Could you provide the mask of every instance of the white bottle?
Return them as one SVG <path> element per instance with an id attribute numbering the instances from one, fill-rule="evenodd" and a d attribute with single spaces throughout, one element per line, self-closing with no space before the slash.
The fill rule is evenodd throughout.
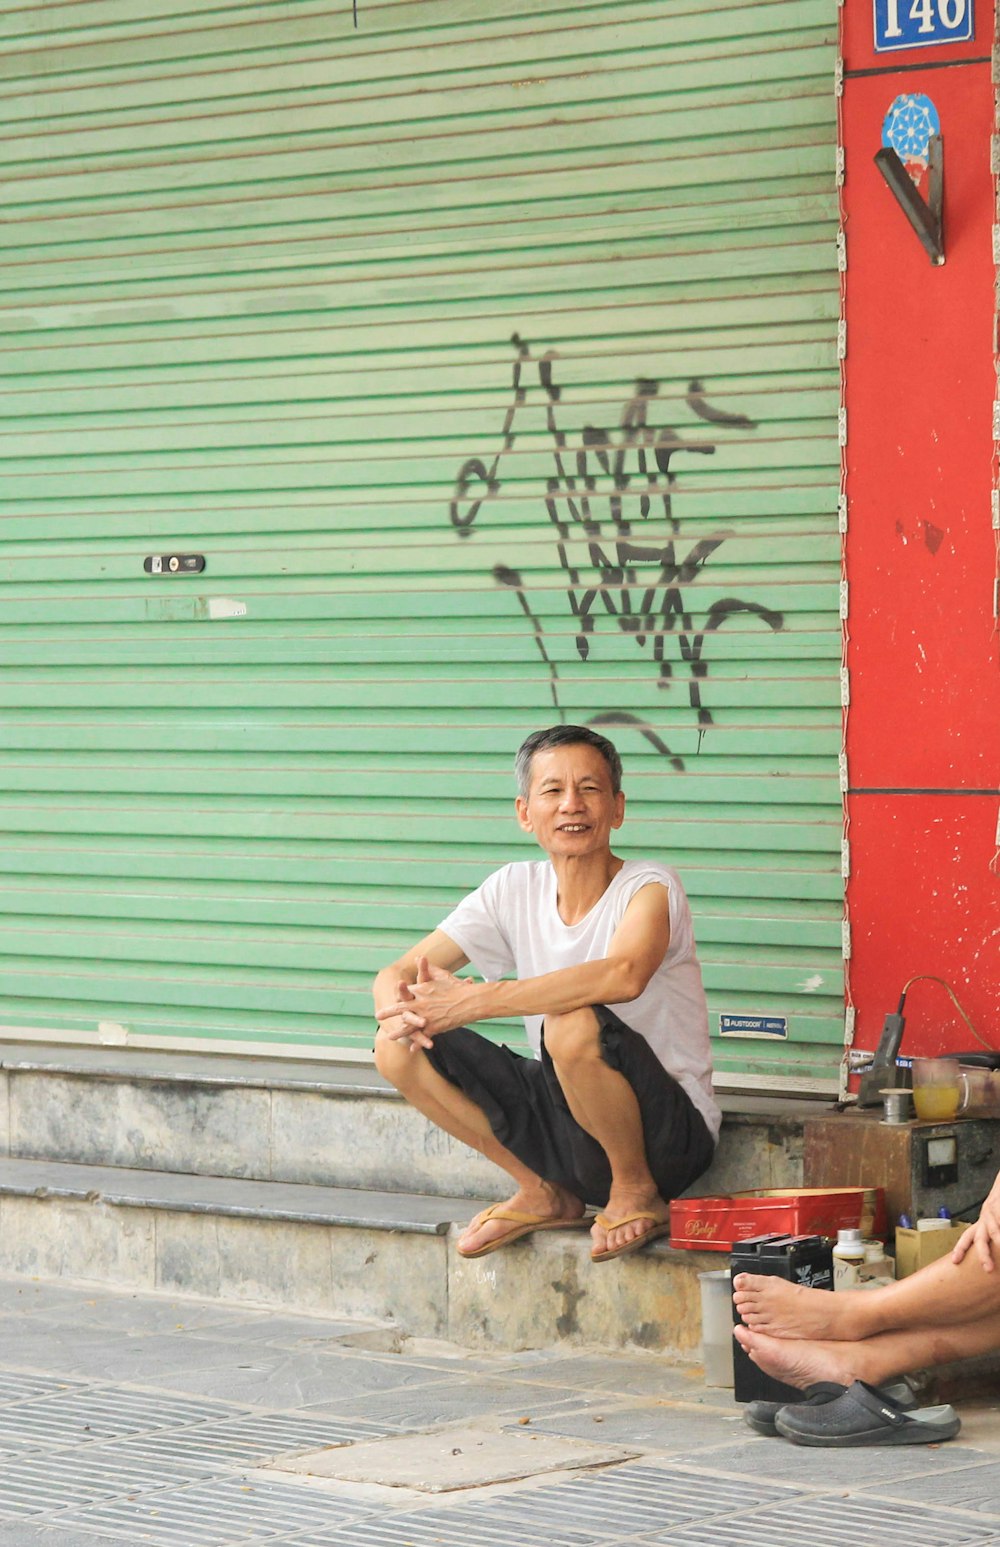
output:
<path id="1" fill-rule="evenodd" d="M 858 1270 L 858 1288 L 865 1289 L 876 1288 L 894 1280 L 895 1274 L 895 1265 L 892 1259 L 886 1255 L 883 1242 L 876 1240 L 867 1240 L 863 1243 L 865 1248 L 865 1262 L 863 1267 Z"/>
<path id="2" fill-rule="evenodd" d="M 859 1279 L 859 1271 L 865 1264 L 866 1252 L 859 1228 L 838 1230 L 838 1240 L 832 1251 L 833 1265 L 833 1291 L 850 1289 L 856 1287 Z"/>

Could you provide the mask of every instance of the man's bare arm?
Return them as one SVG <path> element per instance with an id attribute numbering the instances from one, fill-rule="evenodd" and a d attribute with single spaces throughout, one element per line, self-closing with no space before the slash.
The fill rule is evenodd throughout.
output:
<path id="1" fill-rule="evenodd" d="M 529 979 L 483 983 L 453 977 L 448 961 L 432 963 L 439 969 L 418 982 L 416 967 L 421 952 L 416 947 L 413 978 L 407 978 L 407 997 L 380 1004 L 376 1015 L 393 1039 L 419 1031 L 426 1038 L 481 1020 L 535 1014 L 560 1014 L 595 1004 L 627 1002 L 640 996 L 666 953 L 670 937 L 668 892 L 661 883 L 650 883 L 633 896 L 613 937 L 607 957 Z"/>
<path id="2" fill-rule="evenodd" d="M 448 976 L 458 971 L 468 960 L 454 941 L 440 930 L 434 930 L 396 961 L 379 972 L 373 982 L 373 995 L 377 1020 L 381 1021 L 383 1030 L 393 1038 L 406 1037 L 417 1028 L 407 1025 L 402 1015 L 391 1011 L 388 1019 L 383 1012 L 394 1006 L 398 1008 L 403 1001 L 409 985 L 415 984 L 421 975 L 429 978 L 431 970 L 441 970 Z M 428 965 L 421 969 L 422 961 Z"/>

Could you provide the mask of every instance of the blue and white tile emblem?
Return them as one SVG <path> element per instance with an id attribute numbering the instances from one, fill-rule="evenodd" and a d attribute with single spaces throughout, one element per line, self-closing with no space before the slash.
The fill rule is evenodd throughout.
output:
<path id="1" fill-rule="evenodd" d="M 929 160 L 929 147 L 932 136 L 940 134 L 940 120 L 936 109 L 930 98 L 922 94 L 902 94 L 893 101 L 883 122 L 882 133 L 882 146 L 893 149 L 907 168 L 922 169 L 927 167 Z"/>

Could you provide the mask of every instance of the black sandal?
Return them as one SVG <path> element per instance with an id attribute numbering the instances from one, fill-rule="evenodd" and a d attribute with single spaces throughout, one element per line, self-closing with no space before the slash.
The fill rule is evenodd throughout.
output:
<path id="1" fill-rule="evenodd" d="M 847 1389 L 842 1383 L 820 1382 L 805 1388 L 800 1401 L 789 1403 L 775 1401 L 755 1400 L 748 1403 L 744 1410 L 744 1420 L 753 1431 L 764 1436 L 778 1437 L 780 1432 L 775 1424 L 777 1416 L 785 1407 L 797 1410 L 801 1407 L 816 1407 L 826 1405 L 844 1394 Z M 912 1409 L 916 1404 L 916 1398 L 911 1386 L 904 1378 L 877 1389 L 891 1399 L 902 1410 Z"/>
<path id="2" fill-rule="evenodd" d="M 797 1404 L 784 1406 L 774 1418 L 777 1432 L 794 1443 L 808 1446 L 851 1447 L 926 1444 L 936 1444 L 954 1438 L 962 1426 L 953 1408 L 948 1404 L 906 1410 L 884 1391 L 858 1380 L 833 1399 L 819 1405 Z"/>

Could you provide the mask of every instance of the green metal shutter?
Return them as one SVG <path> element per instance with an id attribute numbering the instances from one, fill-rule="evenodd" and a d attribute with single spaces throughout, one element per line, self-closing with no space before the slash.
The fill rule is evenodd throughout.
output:
<path id="1" fill-rule="evenodd" d="M 0 810 L 3 819 L 1 1020 L 8 1034 L 355 1052 L 371 1047 L 369 977 L 500 862 L 533 852 L 511 819 L 510 757 L 524 733 L 557 719 L 608 722 L 626 760 L 630 812 L 620 848 L 676 863 L 691 893 L 713 1015 L 786 1018 L 788 1040 L 725 1040 L 719 1069 L 832 1079 L 843 1043 L 840 841 L 838 435 L 834 0 L 490 1 L 366 0 L 318 3 L 77 0 L 17 7 L 1 18 L 3 420 L 0 453 Z"/>

